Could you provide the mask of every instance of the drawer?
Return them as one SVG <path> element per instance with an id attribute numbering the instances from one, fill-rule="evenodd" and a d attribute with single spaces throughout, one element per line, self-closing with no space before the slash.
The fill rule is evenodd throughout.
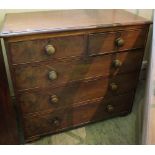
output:
<path id="1" fill-rule="evenodd" d="M 70 82 L 80 80 L 99 77 L 102 76 L 102 77 L 106 77 L 110 75 L 115 75 L 117 74 L 130 72 L 140 70 L 141 63 L 143 55 L 143 54 L 144 53 L 139 50 L 132 52 L 126 52 L 113 54 L 102 56 L 97 57 L 93 57 L 87 60 L 67 61 L 59 61 L 41 64 L 31 65 L 21 65 L 14 68 L 15 76 L 15 81 L 16 87 L 19 91 L 20 90 L 35 88 L 54 87 L 59 85 L 63 85 Z M 113 62 L 116 62 L 116 59 L 119 63 L 118 64 Z M 120 62 L 122 64 L 119 66 Z"/>
<path id="2" fill-rule="evenodd" d="M 18 95 L 18 101 L 20 105 L 21 110 L 24 115 L 27 114 L 37 112 L 43 112 L 47 110 L 52 111 L 58 108 L 69 107 L 73 107 L 77 105 L 83 104 L 87 102 L 91 102 L 91 100 L 97 100 L 95 99 L 101 100 L 103 99 L 133 91 L 135 88 L 137 83 L 138 77 L 138 73 L 133 73 L 135 74 L 125 74 L 118 76 L 116 76 L 110 79 L 108 78 L 102 78 L 91 81 L 76 82 L 76 83 L 66 85 L 62 87 L 54 88 L 43 90 L 38 90 L 22 93 Z"/>
<path id="3" fill-rule="evenodd" d="M 81 106 L 78 106 L 74 108 L 63 109 L 42 115 L 30 116 L 24 118 L 24 125 L 25 137 L 26 141 L 28 141 L 33 137 L 46 134 L 49 133 L 54 133 L 59 131 L 63 131 L 65 129 L 69 129 L 69 128 L 85 124 L 91 122 L 104 119 L 115 116 L 122 115 L 123 113 L 127 113 L 131 111 L 132 104 L 134 95 L 134 93 L 131 93 L 120 96 L 117 96 L 104 101 L 99 102 L 95 102 Z"/>
<path id="4" fill-rule="evenodd" d="M 86 47 L 86 40 L 84 35 L 79 35 L 75 36 L 66 36 L 49 38 L 40 40 L 26 41 L 14 42 L 9 44 L 10 46 L 10 50 L 11 54 L 12 64 L 17 64 L 31 62 L 42 61 L 58 59 L 66 58 L 71 57 L 80 57 L 84 54 Z"/>
<path id="5" fill-rule="evenodd" d="M 119 31 L 115 32 L 111 32 L 94 34 L 90 34 L 89 37 L 89 42 L 88 51 L 90 56 L 93 55 L 97 55 L 114 52 L 138 48 L 144 48 L 145 44 L 146 36 L 147 32 L 146 29 L 134 29 L 136 30 Z"/>

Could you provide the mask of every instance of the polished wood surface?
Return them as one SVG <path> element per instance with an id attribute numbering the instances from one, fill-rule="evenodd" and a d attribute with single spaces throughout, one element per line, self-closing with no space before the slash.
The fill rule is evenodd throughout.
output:
<path id="1" fill-rule="evenodd" d="M 19 139 L 18 135 L 17 122 L 16 117 L 15 110 L 12 103 L 9 90 L 7 78 L 6 73 L 3 56 L 2 52 L 1 41 L 0 43 L 0 145 L 4 145 L 19 144 Z"/>
<path id="2" fill-rule="evenodd" d="M 80 105 L 74 108 L 71 107 L 66 109 L 62 109 L 43 115 L 24 117 L 24 123 L 25 129 L 24 127 L 25 133 L 25 138 L 27 142 L 28 142 L 43 135 L 51 133 L 59 132 L 69 128 L 74 127 L 88 123 L 101 120 L 120 115 L 128 114 L 131 110 L 132 105 L 130 103 L 133 101 L 134 93 L 130 93 L 123 95 L 114 97 L 107 100 L 97 100 L 93 102 L 88 104 Z M 113 107 L 110 112 L 109 105 Z M 55 121 L 56 120 L 59 122 L 55 123 Z"/>
<path id="3" fill-rule="evenodd" d="M 66 58 L 71 57 L 75 57 L 79 56 L 80 57 L 84 54 L 86 47 L 86 37 L 83 35 L 77 35 L 75 36 L 65 36 L 49 38 L 44 39 L 40 40 L 38 39 L 31 41 L 27 41 L 11 43 L 9 44 L 10 48 L 10 53 L 12 56 L 12 63 L 15 64 L 25 63 L 32 62 L 44 61 L 49 60 L 54 60 Z M 46 45 L 47 46 L 52 44 L 55 49 L 55 53 L 50 55 L 49 55 L 45 49 Z"/>
<path id="4" fill-rule="evenodd" d="M 16 88 L 20 91 L 30 89 L 40 88 L 51 87 L 55 87 L 59 86 L 64 85 L 67 83 L 72 82 L 79 80 L 90 79 L 99 77 L 103 77 L 112 76 L 118 74 L 136 71 L 138 71 L 141 65 L 142 58 L 143 54 L 142 50 L 134 50 L 136 51 L 118 53 L 106 55 L 104 56 L 94 57 L 90 57 L 86 59 L 80 60 L 60 61 L 53 61 L 40 64 L 40 63 L 30 65 L 23 65 L 15 66 L 14 69 L 14 75 L 16 86 Z M 49 74 L 51 71 L 55 71 L 57 75 L 57 79 L 53 80 L 49 79 Z M 122 65 L 119 67 L 115 67 L 113 63 L 116 59 L 117 60 L 121 61 Z"/>
<path id="5" fill-rule="evenodd" d="M 5 19 L 3 28 L 2 29 L 1 36 L 5 37 L 6 36 L 10 36 L 28 34 L 42 33 L 46 32 L 67 31 L 85 29 L 109 27 L 113 27 L 123 25 L 121 26 L 128 25 L 148 24 L 151 22 L 141 17 L 140 17 L 134 14 L 128 12 L 124 10 L 110 10 L 106 9 L 108 10 L 69 10 L 47 11 L 43 12 L 21 13 L 17 13 L 7 14 Z"/>
<path id="6" fill-rule="evenodd" d="M 79 105 L 84 103 L 89 102 L 92 100 L 107 98 L 132 91 L 136 88 L 138 77 L 138 73 L 129 74 L 131 73 L 127 74 L 124 74 L 120 76 L 116 76 L 112 78 L 101 78 L 91 81 L 76 82 L 72 84 L 68 84 L 62 87 L 46 89 L 32 91 L 19 94 L 18 99 L 23 115 L 36 113 L 41 112 L 52 111 L 59 108 L 68 107 L 74 107 L 75 105 Z M 51 98 L 54 94 L 57 98 L 58 100 L 56 103 L 51 101 L 53 100 Z M 113 90 L 111 86 L 113 83 L 117 85 L 117 90 Z"/>
<path id="7" fill-rule="evenodd" d="M 130 49 L 141 48 L 143 48 L 145 44 L 145 38 L 147 34 L 147 28 L 146 30 L 142 29 L 134 29 L 136 30 L 121 31 L 105 33 L 101 33 L 93 34 L 89 35 L 89 54 L 91 55 L 95 55 L 109 53 L 116 51 L 122 51 Z M 125 44 L 121 47 L 118 47 L 116 43 L 117 39 L 118 38 L 119 38 L 123 39 L 124 43 Z"/>
<path id="8" fill-rule="evenodd" d="M 111 117 L 129 113 L 132 107 L 134 94 L 137 84 L 145 47 L 150 21 L 132 14 L 123 10 L 67 10 L 65 11 L 58 11 L 29 13 L 13 14 L 7 15 L 1 34 L 4 38 L 13 85 L 21 124 L 25 141 L 45 135 L 48 133 L 53 133 L 84 124 Z M 73 113 L 73 117 L 69 114 Z"/>

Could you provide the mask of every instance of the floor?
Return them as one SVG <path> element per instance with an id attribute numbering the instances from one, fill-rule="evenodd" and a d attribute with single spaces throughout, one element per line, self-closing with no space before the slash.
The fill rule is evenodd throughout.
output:
<path id="1" fill-rule="evenodd" d="M 136 96 L 134 102 L 132 113 L 128 115 L 123 117 L 119 117 L 107 120 L 89 125 L 65 132 L 58 134 L 44 137 L 41 139 L 30 144 L 40 144 L 50 145 L 48 144 L 59 145 L 68 145 L 74 144 L 72 145 L 80 144 L 78 145 L 87 144 L 92 144 L 96 145 L 109 144 L 113 145 L 116 144 L 123 144 L 121 145 L 128 144 L 139 144 L 139 142 L 141 131 L 141 117 L 143 104 L 144 88 L 145 83 L 144 81 L 140 81 L 136 92 Z"/>

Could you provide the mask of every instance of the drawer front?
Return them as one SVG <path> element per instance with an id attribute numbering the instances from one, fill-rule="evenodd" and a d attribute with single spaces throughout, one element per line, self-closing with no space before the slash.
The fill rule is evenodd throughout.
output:
<path id="1" fill-rule="evenodd" d="M 80 56 L 79 57 L 84 54 L 86 47 L 86 40 L 84 35 L 78 35 L 76 36 L 69 36 L 59 37 L 49 38 L 41 40 L 25 41 L 10 43 L 10 49 L 12 62 L 13 64 L 17 64 L 31 62 L 41 61 L 58 59 L 72 57 Z"/>
<path id="2" fill-rule="evenodd" d="M 98 77 L 103 76 L 101 77 L 106 77 L 110 75 L 113 75 L 135 71 L 140 69 L 142 59 L 143 55 L 143 52 L 139 51 L 129 52 L 125 52 L 113 54 L 102 56 L 97 57 L 93 57 L 87 60 L 67 61 L 68 62 L 63 61 L 59 62 L 53 62 L 40 65 L 29 65 L 25 66 L 21 65 L 17 67 L 15 67 L 15 77 L 16 89 L 21 90 L 40 87 L 41 88 L 52 86 L 53 87 L 71 82 L 73 81 L 85 79 Z M 121 62 L 121 66 L 113 65 L 116 60 L 120 62 Z"/>
<path id="3" fill-rule="evenodd" d="M 72 107 L 76 105 L 82 104 L 87 102 L 91 102 L 91 100 L 95 100 L 97 99 L 101 100 L 103 99 L 129 92 L 134 90 L 136 86 L 138 78 L 138 73 L 133 73 L 135 74 L 125 74 L 118 76 L 116 76 L 110 79 L 106 78 L 101 78 L 96 80 L 84 82 L 77 82 L 73 84 L 69 84 L 63 87 L 53 88 L 45 90 L 38 90 L 30 92 L 23 93 L 18 95 L 18 100 L 20 104 L 20 108 L 21 108 L 23 114 L 27 114 L 37 112 L 42 112 L 47 110 L 52 111 L 58 108 L 68 107 Z"/>
<path id="4" fill-rule="evenodd" d="M 138 48 L 143 48 L 145 45 L 146 36 L 147 32 L 145 29 L 137 29 L 135 30 L 122 31 L 114 32 L 103 33 L 93 34 L 89 35 L 89 48 L 88 46 L 89 55 L 95 55 L 102 54 L 119 51 Z"/>
<path id="5" fill-rule="evenodd" d="M 119 115 L 124 112 L 129 112 L 131 109 L 132 104 L 134 95 L 132 93 L 128 94 L 127 94 L 120 96 L 114 97 L 104 101 L 100 102 L 96 102 L 73 108 L 67 109 L 63 109 L 50 113 L 43 115 L 26 117 L 24 118 L 24 122 L 25 138 L 27 142 L 32 136 L 36 136 L 44 134 L 57 132 L 72 127 L 99 120 Z"/>

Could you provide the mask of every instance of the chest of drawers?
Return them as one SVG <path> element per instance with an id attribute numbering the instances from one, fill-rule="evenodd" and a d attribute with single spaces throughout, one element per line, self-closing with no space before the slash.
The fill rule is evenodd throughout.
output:
<path id="1" fill-rule="evenodd" d="M 7 14 L 1 33 L 1 37 L 3 37 L 5 44 L 16 100 L 16 105 L 19 112 L 18 116 L 23 130 L 23 135 L 26 143 L 47 134 L 52 134 L 85 124 L 113 117 L 127 114 L 131 111 L 144 52 L 149 26 L 151 22 L 123 10 L 68 10 L 64 11 L 58 11 L 27 13 Z"/>

